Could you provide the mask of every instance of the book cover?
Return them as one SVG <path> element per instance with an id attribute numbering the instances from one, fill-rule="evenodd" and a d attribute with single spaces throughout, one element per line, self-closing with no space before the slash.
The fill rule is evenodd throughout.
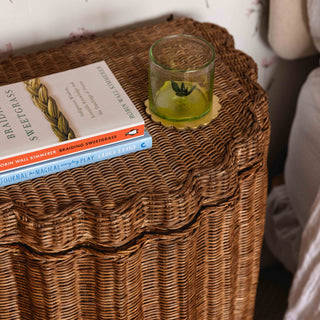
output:
<path id="1" fill-rule="evenodd" d="M 152 147 L 152 138 L 146 130 L 142 136 L 120 142 L 103 146 L 90 150 L 88 150 L 57 158 L 42 162 L 37 163 L 0 173 L 0 187 L 5 186 L 40 177 L 78 167 L 104 160 L 147 149 Z"/>
<path id="2" fill-rule="evenodd" d="M 0 87 L 0 172 L 46 160 L 120 141 L 144 134 L 144 121 L 139 113 L 105 62 L 103 61 L 81 67 L 29 80 Z"/>

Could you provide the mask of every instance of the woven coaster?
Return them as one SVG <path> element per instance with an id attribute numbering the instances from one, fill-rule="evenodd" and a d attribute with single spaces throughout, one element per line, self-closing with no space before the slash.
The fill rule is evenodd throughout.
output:
<path id="1" fill-rule="evenodd" d="M 221 106 L 219 102 L 219 98 L 215 95 L 213 95 L 213 99 L 211 111 L 203 117 L 199 119 L 191 121 L 180 122 L 176 122 L 160 118 L 151 111 L 149 107 L 149 101 L 148 99 L 145 101 L 146 111 L 151 117 L 151 118 L 155 123 L 159 123 L 164 126 L 167 127 L 173 127 L 179 130 L 190 129 L 196 129 L 202 126 L 204 126 L 210 123 L 213 119 L 217 117 L 221 108 Z"/>

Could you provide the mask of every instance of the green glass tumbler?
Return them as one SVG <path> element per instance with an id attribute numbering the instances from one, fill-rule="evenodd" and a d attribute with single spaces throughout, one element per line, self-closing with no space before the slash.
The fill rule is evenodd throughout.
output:
<path id="1" fill-rule="evenodd" d="M 202 118 L 212 109 L 212 102 L 214 78 L 214 67 L 215 53 L 214 49 L 210 43 L 196 36 L 182 34 L 176 35 L 168 36 L 158 40 L 151 46 L 149 53 L 149 106 L 151 111 L 160 118 L 172 121 L 191 121 Z"/>

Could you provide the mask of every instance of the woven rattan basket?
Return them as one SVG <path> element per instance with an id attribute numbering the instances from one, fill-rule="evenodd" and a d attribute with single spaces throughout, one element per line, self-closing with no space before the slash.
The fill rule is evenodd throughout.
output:
<path id="1" fill-rule="evenodd" d="M 252 319 L 264 223 L 267 180 L 266 160 L 269 137 L 268 105 L 266 94 L 257 83 L 257 69 L 251 58 L 235 49 L 232 37 L 221 27 L 180 17 L 172 21 L 68 44 L 58 48 L 34 54 L 14 57 L 0 63 L 0 85 L 16 82 L 80 66 L 101 60 L 105 60 L 145 119 L 147 129 L 153 137 L 153 148 L 139 152 L 9 186 L 0 189 L 0 319 L 197 319 Z M 147 97 L 148 49 L 161 36 L 178 33 L 194 34 L 203 37 L 214 45 L 216 53 L 215 80 L 215 93 L 219 98 L 222 107 L 218 117 L 207 126 L 194 130 L 177 131 L 154 123 L 145 112 L 144 102 Z"/>

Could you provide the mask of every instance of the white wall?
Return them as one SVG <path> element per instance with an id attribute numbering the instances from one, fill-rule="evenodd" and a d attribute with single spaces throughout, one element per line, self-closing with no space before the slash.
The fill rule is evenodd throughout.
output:
<path id="1" fill-rule="evenodd" d="M 212 0 L 120 0 L 116 1 L 104 0 L 15 0 L 2 0 L 0 6 L 0 50 L 5 51 L 10 47 L 15 53 L 30 51 L 30 46 L 39 45 L 31 49 L 43 48 L 44 43 L 55 41 L 82 34 L 102 32 L 108 30 L 116 30 L 125 26 L 158 20 L 163 20 L 171 14 L 190 17 L 200 21 L 212 22 L 225 26 L 235 38 L 237 48 L 241 49 L 255 58 L 258 64 L 265 64 L 272 63 L 274 55 L 261 37 L 260 18 L 265 6 L 261 1 L 245 0 L 240 1 L 234 0 L 226 0 L 222 1 Z M 267 85 L 268 75 L 262 74 L 260 78 L 263 85 Z M 264 69 L 260 70 L 264 73 Z"/>
<path id="2" fill-rule="evenodd" d="M 277 58 L 266 42 L 268 11 L 268 0 L 147 0 L 40 0 L 1 0 L 0 7 L 0 59 L 5 58 L 13 54 L 19 54 L 55 46 L 67 41 L 71 38 L 89 35 L 93 33 L 110 32 L 130 27 L 165 20 L 171 13 L 175 16 L 186 16 L 204 22 L 211 22 L 226 27 L 230 33 L 234 36 L 236 47 L 253 57 L 258 66 L 259 74 L 259 83 L 269 92 L 270 104 L 270 114 L 273 127 L 270 155 L 272 162 L 276 155 L 286 142 L 295 106 L 296 95 L 308 69 L 308 62 L 285 62 Z"/>

